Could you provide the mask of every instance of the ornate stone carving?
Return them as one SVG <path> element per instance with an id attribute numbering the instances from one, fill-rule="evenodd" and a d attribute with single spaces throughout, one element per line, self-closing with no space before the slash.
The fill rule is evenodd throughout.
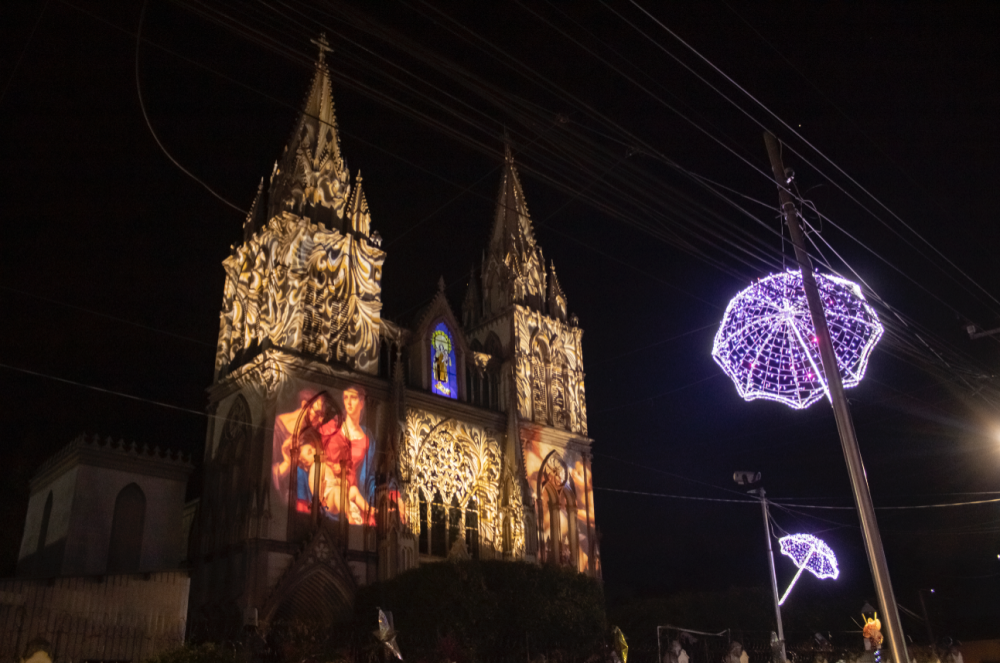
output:
<path id="1" fill-rule="evenodd" d="M 528 304 L 537 309 L 542 308 L 546 295 L 546 272 L 541 249 L 535 243 L 531 221 L 523 192 L 510 150 L 508 145 L 506 149 L 506 163 L 499 194 L 490 245 L 483 270 L 484 298 L 487 304 L 487 314 L 496 313 L 514 303 Z"/>
<path id="2" fill-rule="evenodd" d="M 288 365 L 283 361 L 278 361 L 275 357 L 263 355 L 256 358 L 250 363 L 239 368 L 229 376 L 242 392 L 256 402 L 262 402 L 271 398 L 278 392 L 287 379 L 288 375 Z"/>
<path id="3" fill-rule="evenodd" d="M 245 240 L 224 263 L 226 278 L 216 366 L 217 376 L 234 364 L 243 364 L 267 343 L 307 354 L 326 361 L 341 361 L 361 371 L 377 373 L 381 304 L 381 273 L 385 255 L 373 238 L 369 208 L 358 177 L 353 197 L 344 160 L 341 154 L 327 66 L 321 56 L 304 109 L 286 151 L 271 177 L 266 215 L 260 191 L 245 226 Z"/>
<path id="4" fill-rule="evenodd" d="M 533 418 L 536 423 L 545 424 L 549 423 L 548 410 L 548 386 L 546 383 L 545 367 L 540 360 L 536 359 L 532 363 L 531 391 L 532 401 L 532 412 Z"/>
<path id="5" fill-rule="evenodd" d="M 410 478 L 406 493 L 408 520 L 412 527 L 419 527 L 417 507 L 421 493 L 429 503 L 438 492 L 446 505 L 455 499 L 463 510 L 472 497 L 477 501 L 481 542 L 500 552 L 502 519 L 500 492 L 502 466 L 500 448 L 494 436 L 480 427 L 453 419 L 448 419 L 420 410 L 408 409 L 406 415 L 404 448 L 401 460 L 401 474 Z M 511 518 L 514 555 L 521 556 L 524 550 L 523 499 L 516 489 L 504 508 L 515 517 Z"/>
<path id="6" fill-rule="evenodd" d="M 381 321 L 381 275 L 385 253 L 362 238 L 313 225 L 290 213 L 285 212 L 273 219 L 260 233 L 238 248 L 223 263 L 227 273 L 216 367 L 221 372 L 267 341 L 274 346 L 300 351 L 324 360 L 340 361 L 372 374 L 377 371 L 379 332 Z"/>
<path id="7" fill-rule="evenodd" d="M 341 153 L 332 96 L 332 85 L 325 60 L 321 58 L 317 63 L 314 78 L 301 116 L 284 155 L 276 167 L 271 180 L 270 217 L 285 209 L 301 213 L 318 206 L 330 210 L 329 218 L 343 218 L 351 190 L 348 171 Z"/>
<path id="8" fill-rule="evenodd" d="M 582 355 L 582 330 L 566 323 L 524 306 L 514 306 L 516 347 L 515 380 L 519 413 L 522 418 L 545 424 L 551 422 L 554 426 L 583 435 L 587 435 L 587 428 Z"/>
<path id="9" fill-rule="evenodd" d="M 543 467 L 540 472 L 541 480 L 540 488 L 549 485 L 553 485 L 554 487 L 561 488 L 566 485 L 569 475 L 565 463 L 557 453 L 552 453 L 547 456 Z"/>

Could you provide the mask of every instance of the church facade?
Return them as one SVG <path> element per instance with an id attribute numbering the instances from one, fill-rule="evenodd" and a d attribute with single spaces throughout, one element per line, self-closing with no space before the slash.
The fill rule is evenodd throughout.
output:
<path id="1" fill-rule="evenodd" d="M 360 176 L 352 178 L 341 152 L 329 74 L 322 49 L 310 90 L 293 135 L 267 184 L 262 183 L 243 228 L 243 240 L 223 262 L 226 274 L 204 462 L 203 491 L 189 539 L 191 578 L 189 632 L 214 631 L 257 622 L 274 623 L 303 616 L 334 619 L 348 614 L 356 587 L 389 578 L 419 565 L 451 559 L 503 559 L 564 566 L 598 578 L 601 571 L 594 509 L 581 342 L 582 334 L 555 273 L 535 241 L 524 193 L 508 148 L 483 264 L 471 276 L 461 311 L 453 312 L 441 288 L 412 324 L 404 327 L 381 317 L 381 275 L 386 255 L 371 217 Z"/>

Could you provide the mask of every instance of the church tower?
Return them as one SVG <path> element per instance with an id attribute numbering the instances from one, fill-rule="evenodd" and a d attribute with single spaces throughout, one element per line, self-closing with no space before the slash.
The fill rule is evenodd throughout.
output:
<path id="1" fill-rule="evenodd" d="M 508 148 L 488 248 L 478 275 L 474 269 L 461 317 L 452 312 L 442 281 L 428 303 L 406 327 L 382 318 L 381 281 L 384 254 L 358 174 L 352 178 L 341 150 L 325 53 L 330 50 L 323 39 L 308 97 L 283 154 L 266 183 L 262 182 L 243 227 L 243 240 L 222 263 L 226 274 L 203 470 L 202 495 L 189 539 L 192 580 L 189 620 L 191 635 L 225 636 L 258 621 L 268 628 L 304 620 L 329 623 L 349 616 L 357 588 L 425 564 L 468 559 L 518 560 L 558 565 L 599 577 L 581 348 L 582 332 L 568 313 L 565 294 L 537 244 L 512 155 Z"/>
<path id="2" fill-rule="evenodd" d="M 209 391 L 210 422 L 206 441 L 202 495 L 188 553 L 192 566 L 191 633 L 225 634 L 257 619 L 272 623 L 308 616 L 333 619 L 348 615 L 356 587 L 375 578 L 377 561 L 373 507 L 377 438 L 386 434 L 382 420 L 388 397 L 388 382 L 378 379 L 381 339 L 381 275 L 385 254 L 372 224 L 360 174 L 352 181 L 341 150 L 325 53 L 330 49 L 322 38 L 313 80 L 295 129 L 267 184 L 262 184 L 243 226 L 243 240 L 222 263 L 226 273 L 214 383 Z"/>
<path id="3" fill-rule="evenodd" d="M 499 393 L 503 406 L 511 416 L 511 460 L 517 459 L 533 509 L 528 515 L 529 538 L 527 554 L 541 562 L 577 566 L 581 572 L 599 575 L 599 565 L 591 477 L 590 441 L 588 437 L 582 356 L 582 332 L 575 317 L 568 315 L 566 296 L 551 264 L 547 270 L 541 248 L 535 242 L 533 227 L 514 160 L 508 144 L 489 244 L 483 260 L 480 279 L 471 278 L 463 313 L 471 346 L 501 361 Z"/>

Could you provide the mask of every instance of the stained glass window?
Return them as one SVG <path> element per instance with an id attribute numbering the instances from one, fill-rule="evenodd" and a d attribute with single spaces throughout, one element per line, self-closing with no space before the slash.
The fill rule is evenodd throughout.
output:
<path id="1" fill-rule="evenodd" d="M 454 347 L 452 336 L 445 322 L 440 322 L 435 327 L 431 335 L 431 352 L 432 392 L 441 395 L 451 398 L 458 398 L 456 363 Z"/>

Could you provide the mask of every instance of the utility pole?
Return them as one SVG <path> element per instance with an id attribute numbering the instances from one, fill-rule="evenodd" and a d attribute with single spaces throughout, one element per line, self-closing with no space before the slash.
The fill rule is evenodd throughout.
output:
<path id="1" fill-rule="evenodd" d="M 778 591 L 775 565 L 772 546 L 772 538 L 765 489 L 762 487 L 748 492 L 756 494 L 760 497 L 764 521 L 768 560 L 770 569 L 771 583 L 777 628 L 777 634 L 780 647 L 781 661 L 784 663 L 787 659 Z"/>
<path id="2" fill-rule="evenodd" d="M 804 234 L 799 224 L 798 213 L 788 187 L 790 180 L 786 175 L 777 138 L 769 132 L 764 132 L 764 138 L 778 190 L 780 202 L 801 272 L 805 294 L 816 333 L 827 390 L 835 418 L 859 516 L 864 540 L 883 619 L 887 626 L 888 643 L 896 663 L 909 663 L 906 646 L 861 455 L 847 401 L 845 397 L 838 364 L 805 243 Z"/>
<path id="3" fill-rule="evenodd" d="M 921 589 L 918 590 L 918 594 L 922 610 L 925 624 L 927 631 L 930 646 L 934 648 L 935 640 L 924 596 L 924 592 L 928 590 Z M 931 593 L 933 593 L 934 589 L 930 589 Z"/>

